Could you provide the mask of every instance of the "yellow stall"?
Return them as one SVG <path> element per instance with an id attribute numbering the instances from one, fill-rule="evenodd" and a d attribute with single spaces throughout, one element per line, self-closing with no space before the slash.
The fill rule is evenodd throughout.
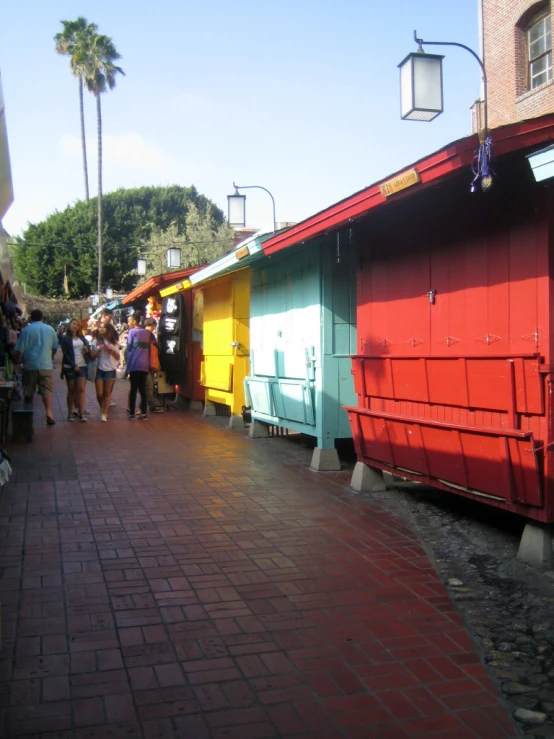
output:
<path id="1" fill-rule="evenodd" d="M 232 251 L 193 275 L 176 287 L 184 291 L 193 289 L 202 293 L 202 342 L 203 360 L 200 366 L 200 383 L 205 389 L 204 416 L 230 414 L 229 428 L 244 428 L 243 411 L 245 404 L 244 380 L 250 371 L 250 263 L 263 257 L 262 244 L 271 234 L 253 236 L 241 243 Z"/>
<path id="2" fill-rule="evenodd" d="M 249 372 L 250 277 L 248 268 L 214 279 L 203 285 L 204 303 L 203 330 L 203 346 L 204 360 L 201 366 L 200 382 L 205 388 L 205 415 L 214 415 L 217 411 L 217 405 L 227 406 L 230 410 L 232 427 L 240 427 L 243 423 L 242 411 L 245 404 L 244 381 Z"/>

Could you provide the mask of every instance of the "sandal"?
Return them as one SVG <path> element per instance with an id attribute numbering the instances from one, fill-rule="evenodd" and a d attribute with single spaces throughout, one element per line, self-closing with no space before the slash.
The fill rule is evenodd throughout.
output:
<path id="1" fill-rule="evenodd" d="M 46 417 L 46 421 L 47 425 L 53 426 L 56 423 L 54 419 L 49 417 Z"/>

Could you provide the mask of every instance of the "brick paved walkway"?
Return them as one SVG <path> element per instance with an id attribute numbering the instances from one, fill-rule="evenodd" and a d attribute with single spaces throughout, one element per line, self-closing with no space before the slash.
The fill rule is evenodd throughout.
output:
<path id="1" fill-rule="evenodd" d="M 35 400 L 36 431 L 34 443 L 13 445 L 14 477 L 0 494 L 0 589 L 3 606 L 3 646 L 0 736 L 125 738 L 254 739 L 270 737 L 369 738 L 498 739 L 517 735 L 457 614 L 416 536 L 377 503 L 368 506 L 348 491 L 346 475 L 318 475 L 306 469 L 310 453 L 287 438 L 253 441 L 195 413 L 173 412 L 130 423 L 125 417 L 125 382 L 117 383 L 118 406 L 108 424 L 101 424 L 89 384 L 89 424 L 65 423 L 63 386 L 57 378 L 56 427 L 45 427 L 43 407 Z"/>

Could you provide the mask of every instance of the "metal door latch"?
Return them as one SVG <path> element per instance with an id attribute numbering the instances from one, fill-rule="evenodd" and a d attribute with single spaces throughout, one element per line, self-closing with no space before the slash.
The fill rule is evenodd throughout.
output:
<path id="1" fill-rule="evenodd" d="M 430 289 L 427 293 L 428 298 L 429 296 L 429 301 L 431 305 L 434 305 L 435 303 L 436 290 L 433 288 L 434 289 Z"/>

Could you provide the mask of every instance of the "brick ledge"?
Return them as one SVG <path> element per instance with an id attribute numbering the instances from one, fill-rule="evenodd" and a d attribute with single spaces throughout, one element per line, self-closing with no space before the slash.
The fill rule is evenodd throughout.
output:
<path id="1" fill-rule="evenodd" d="M 522 94 L 516 97 L 516 107 L 520 103 L 525 101 L 531 97 L 554 85 L 554 80 L 551 80 L 539 86 Z"/>

